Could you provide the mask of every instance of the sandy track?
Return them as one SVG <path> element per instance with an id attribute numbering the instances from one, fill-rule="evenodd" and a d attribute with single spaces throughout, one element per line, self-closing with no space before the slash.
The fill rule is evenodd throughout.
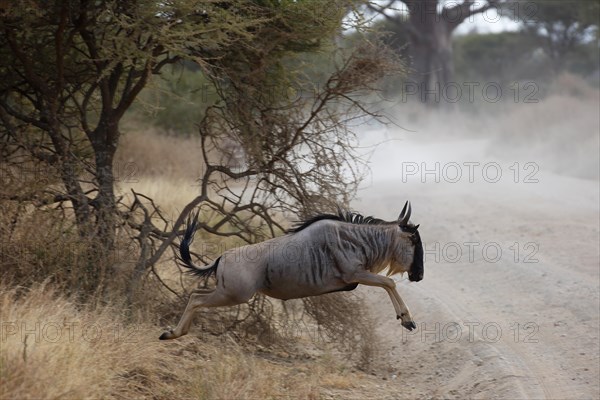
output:
<path id="1" fill-rule="evenodd" d="M 398 289 L 411 309 L 419 328 L 413 334 L 401 329 L 385 291 L 369 288 L 361 289 L 370 299 L 384 339 L 383 360 L 390 397 L 471 398 L 600 398 L 599 341 L 599 205 L 598 182 L 560 176 L 549 172 L 540 165 L 535 177 L 540 182 L 529 184 L 515 183 L 508 169 L 514 161 L 496 160 L 508 178 L 491 184 L 483 179 L 450 183 L 418 175 L 402 180 L 400 164 L 378 162 L 373 165 L 373 176 L 384 176 L 361 192 L 353 208 L 388 219 L 394 218 L 406 198 L 413 202 L 413 220 L 419 224 L 426 250 L 425 279 L 420 283 L 398 282 Z M 378 160 L 433 160 L 442 162 L 475 160 L 484 163 L 489 160 L 469 157 L 468 150 L 483 154 L 484 143 L 453 141 L 432 146 L 434 155 L 422 155 L 422 147 L 406 142 L 394 150 L 389 147 L 379 155 Z M 396 152 L 395 157 L 386 157 L 386 152 Z"/>

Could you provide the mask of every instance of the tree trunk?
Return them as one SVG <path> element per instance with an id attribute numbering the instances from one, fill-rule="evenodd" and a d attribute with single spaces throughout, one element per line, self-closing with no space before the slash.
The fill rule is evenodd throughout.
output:
<path id="1" fill-rule="evenodd" d="M 106 141 L 107 137 L 117 137 L 117 124 L 100 124 L 90 137 L 95 159 L 96 169 L 95 173 L 97 188 L 96 197 L 90 201 L 81 183 L 79 163 L 70 152 L 68 145 L 61 140 L 62 135 L 51 135 L 57 153 L 61 158 L 57 165 L 63 183 L 72 205 L 78 232 L 81 242 L 86 247 L 86 257 L 79 263 L 71 267 L 84 269 L 84 274 L 75 274 L 81 278 L 76 285 L 81 293 L 92 294 L 103 287 L 102 283 L 107 274 L 111 253 L 115 249 L 116 227 L 116 204 L 114 192 L 114 185 L 113 162 L 116 149 L 116 142 Z"/>
<path id="2" fill-rule="evenodd" d="M 444 24 L 437 24 L 435 33 L 436 63 L 435 67 L 437 80 L 443 90 L 447 84 L 453 81 L 454 77 L 454 65 L 451 32 L 448 31 L 448 27 Z"/>
<path id="3" fill-rule="evenodd" d="M 87 238 L 87 252 L 88 256 L 84 267 L 86 271 L 86 279 L 82 288 L 86 292 L 101 295 L 106 278 L 109 274 L 116 240 L 116 216 L 117 212 L 114 185 L 113 161 L 117 146 L 118 130 L 118 121 L 102 118 L 100 122 L 94 131 L 88 136 L 94 152 L 95 164 L 95 176 L 97 188 L 97 192 L 90 204 L 93 209 L 95 219 L 88 222 L 89 234 Z"/>
<path id="4" fill-rule="evenodd" d="M 91 141 L 94 152 L 96 168 L 96 176 L 98 192 L 92 203 L 96 212 L 95 231 L 96 238 L 101 245 L 101 249 L 106 252 L 113 250 L 115 245 L 116 229 L 116 203 L 114 189 L 114 180 L 113 163 L 118 141 L 118 121 L 108 119 L 100 122 L 92 135 Z"/>
<path id="5" fill-rule="evenodd" d="M 92 214 L 90 205 L 87 196 L 86 196 L 77 176 L 77 167 L 78 163 L 69 155 L 61 160 L 59 167 L 61 179 L 72 204 L 77 226 L 79 236 L 83 239 L 90 236 L 91 218 Z"/>
<path id="6" fill-rule="evenodd" d="M 411 66 L 412 70 L 411 79 L 417 85 L 419 100 L 423 103 L 432 106 L 439 106 L 445 100 L 443 95 L 447 84 L 453 80 L 454 71 L 451 35 L 453 30 L 442 15 L 438 14 L 437 8 L 438 0 L 425 0 L 410 7 L 409 30 L 409 49 L 412 62 Z"/>

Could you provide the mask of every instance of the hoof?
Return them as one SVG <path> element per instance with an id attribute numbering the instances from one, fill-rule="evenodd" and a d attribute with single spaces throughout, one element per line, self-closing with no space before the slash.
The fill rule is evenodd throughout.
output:
<path id="1" fill-rule="evenodd" d="M 159 340 L 168 340 L 173 338 L 173 331 L 165 331 L 164 334 L 163 332 L 159 338 Z"/>
<path id="2" fill-rule="evenodd" d="M 416 325 L 413 321 L 409 321 L 407 322 L 403 322 L 402 325 L 405 328 L 410 331 L 416 329 Z"/>

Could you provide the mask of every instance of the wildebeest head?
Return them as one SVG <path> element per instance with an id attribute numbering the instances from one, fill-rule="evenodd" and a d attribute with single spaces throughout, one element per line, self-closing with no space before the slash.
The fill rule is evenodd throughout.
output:
<path id="1" fill-rule="evenodd" d="M 402 231 L 409 234 L 408 238 L 412 244 L 412 251 L 407 252 L 405 248 L 401 249 L 406 254 L 401 258 L 406 260 L 408 275 L 410 281 L 419 281 L 423 279 L 424 271 L 423 257 L 424 255 L 422 242 L 418 231 L 419 225 L 414 225 L 409 222 L 411 214 L 411 205 L 407 200 L 398 219 L 398 225 Z M 405 256 L 409 256 L 408 261 Z"/>

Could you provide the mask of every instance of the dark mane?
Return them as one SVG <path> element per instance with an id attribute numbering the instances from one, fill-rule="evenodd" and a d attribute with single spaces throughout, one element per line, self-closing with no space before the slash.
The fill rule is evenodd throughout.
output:
<path id="1" fill-rule="evenodd" d="M 319 214 L 303 221 L 299 221 L 294 227 L 287 231 L 289 233 L 296 233 L 303 230 L 314 223 L 323 220 L 332 220 L 356 224 L 375 224 L 379 225 L 384 224 L 388 224 L 389 222 L 370 216 L 364 216 L 358 213 L 345 210 L 338 210 L 338 214 Z"/>

